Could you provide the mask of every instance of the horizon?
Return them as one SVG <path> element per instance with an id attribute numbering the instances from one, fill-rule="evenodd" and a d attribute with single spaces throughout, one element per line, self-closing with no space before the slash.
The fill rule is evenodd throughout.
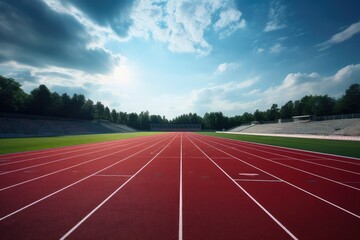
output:
<path id="1" fill-rule="evenodd" d="M 66 1 L 38 0 L 34 1 L 0 1 L 1 18 L 0 31 L 0 75 L 19 81 L 26 93 L 44 83 L 53 92 L 84 95 L 95 102 L 100 101 L 106 106 L 117 111 L 138 113 L 145 111 L 171 119 L 183 114 L 195 113 L 202 117 L 206 112 L 221 112 L 230 117 L 259 109 L 263 111 L 271 107 L 274 103 L 280 106 L 291 100 L 297 100 L 306 95 L 327 95 L 338 99 L 352 83 L 360 83 L 360 20 L 357 10 L 360 6 L 357 1 L 338 2 L 321 0 L 314 3 L 275 1 L 219 1 L 215 0 L 197 1 L 156 1 L 152 0 L 126 1 Z"/>

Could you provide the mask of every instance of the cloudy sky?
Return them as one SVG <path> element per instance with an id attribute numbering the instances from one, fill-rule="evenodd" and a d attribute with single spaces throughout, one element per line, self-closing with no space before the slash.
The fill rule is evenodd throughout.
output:
<path id="1" fill-rule="evenodd" d="M 201 115 L 210 111 L 221 111 L 229 117 L 246 111 L 265 110 L 275 103 L 281 105 L 290 100 L 296 100 L 305 95 L 328 94 L 333 97 L 340 97 L 351 83 L 360 83 L 360 2 L 356 0 L 319 0 L 313 1 L 295 0 L 291 1 L 279 0 L 270 1 L 240 0 L 93 0 L 0 0 L 0 75 L 13 78 L 19 81 L 27 92 L 41 84 L 48 86 L 52 91 L 83 94 L 94 101 L 99 101 L 118 111 L 137 112 L 149 110 L 151 114 L 165 115 L 169 119 L 184 113 L 195 112 Z"/>

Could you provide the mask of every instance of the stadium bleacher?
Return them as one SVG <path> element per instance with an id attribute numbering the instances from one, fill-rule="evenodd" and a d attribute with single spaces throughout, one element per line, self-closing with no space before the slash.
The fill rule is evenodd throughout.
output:
<path id="1" fill-rule="evenodd" d="M 315 121 L 297 122 L 275 123 L 264 124 L 246 125 L 240 126 L 229 130 L 229 132 L 254 133 L 275 134 L 300 134 L 323 135 L 332 135 L 355 136 L 360 136 L 360 119 L 337 119 L 335 120 Z"/>
<path id="2" fill-rule="evenodd" d="M 136 130 L 125 125 L 111 123 L 107 121 L 90 121 L 71 119 L 60 119 L 35 116 L 28 117 L 21 115 L 20 116 L 12 115 L 7 116 L 1 115 L 0 118 L 0 137 L 17 137 L 40 136 L 72 135 L 83 134 L 113 133 L 132 132 L 136 131 Z"/>

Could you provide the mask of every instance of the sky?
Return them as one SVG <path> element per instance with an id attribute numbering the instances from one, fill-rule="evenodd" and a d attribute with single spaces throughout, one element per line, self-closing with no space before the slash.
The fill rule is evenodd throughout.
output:
<path id="1" fill-rule="evenodd" d="M 0 0 L 0 74 L 19 81 L 26 93 L 44 83 L 51 91 L 71 94 L 78 93 L 118 111 L 139 113 L 147 110 L 152 114 L 165 116 L 169 119 L 190 112 L 202 115 L 207 112 L 221 111 L 228 116 L 240 115 L 245 112 L 264 111 L 274 103 L 281 106 L 290 100 L 297 100 L 306 95 L 328 95 L 335 98 L 340 98 L 351 84 L 360 82 L 360 0 L 272 0 L 268 1 L 244 0 L 43 0 Z"/>

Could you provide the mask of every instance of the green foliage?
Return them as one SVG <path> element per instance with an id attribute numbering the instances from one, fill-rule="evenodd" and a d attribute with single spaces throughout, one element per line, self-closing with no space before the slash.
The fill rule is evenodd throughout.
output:
<path id="1" fill-rule="evenodd" d="M 12 79 L 0 76 L 0 112 L 22 113 L 93 120 L 107 120 L 115 123 L 124 124 L 140 130 L 149 130 L 151 123 L 161 123 L 196 124 L 201 123 L 203 129 L 221 130 L 226 129 L 243 124 L 247 124 L 253 121 L 257 121 L 261 123 L 271 121 L 277 121 L 278 118 L 287 119 L 297 115 L 317 115 L 321 116 L 326 115 L 350 113 L 360 113 L 360 84 L 352 84 L 341 98 L 337 100 L 326 95 L 322 96 L 305 96 L 299 100 L 293 101 L 289 101 L 284 105 L 280 107 L 273 103 L 269 110 L 263 111 L 257 110 L 253 113 L 246 112 L 241 115 L 230 117 L 224 116 L 222 112 L 214 112 L 206 113 L 203 117 L 199 116 L 195 113 L 183 114 L 169 121 L 165 116 L 152 115 L 147 111 L 143 111 L 139 114 L 135 113 L 117 112 L 115 109 L 111 110 L 98 101 L 95 105 L 92 100 L 86 99 L 84 95 L 75 93 L 72 97 L 65 93 L 60 96 L 58 93 L 50 91 L 45 85 L 41 85 L 33 90 L 30 94 L 26 94 L 21 88 L 21 85 Z"/>

